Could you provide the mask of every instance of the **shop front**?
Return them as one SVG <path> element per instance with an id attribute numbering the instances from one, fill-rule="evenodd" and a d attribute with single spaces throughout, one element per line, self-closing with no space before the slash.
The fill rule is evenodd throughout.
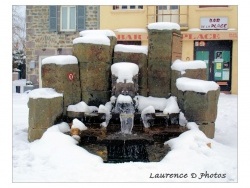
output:
<path id="1" fill-rule="evenodd" d="M 237 70 L 238 66 L 237 57 L 237 31 L 232 31 L 228 30 L 222 31 L 218 31 L 212 30 L 214 31 L 192 31 L 182 32 L 184 49 L 193 49 L 193 52 L 188 54 L 192 54 L 193 58 L 187 57 L 195 60 L 204 60 L 207 64 L 207 80 L 214 81 L 220 85 L 221 91 L 231 92 L 235 93 L 237 89 Z M 185 60 L 185 55 L 188 56 L 184 51 L 183 55 Z"/>

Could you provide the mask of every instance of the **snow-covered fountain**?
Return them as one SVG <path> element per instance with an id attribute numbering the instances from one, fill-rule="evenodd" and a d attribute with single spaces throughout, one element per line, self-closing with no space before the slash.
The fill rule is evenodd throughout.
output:
<path id="1" fill-rule="evenodd" d="M 209 137 L 213 137 L 214 122 L 216 118 L 219 89 L 218 85 L 213 82 L 206 81 L 206 63 L 201 61 L 184 62 L 179 60 L 176 54 L 181 54 L 181 37 L 178 24 L 170 23 L 156 23 L 148 25 L 149 46 L 120 45 L 116 43 L 116 35 L 110 30 L 81 31 L 80 36 L 73 41 L 73 55 L 62 55 L 45 58 L 42 63 L 42 74 L 43 88 L 35 90 L 30 93 L 29 106 L 30 110 L 29 121 L 29 142 L 40 138 L 47 128 L 58 122 L 67 122 L 71 130 L 67 134 L 77 140 L 79 145 L 91 153 L 101 156 L 104 162 L 112 163 L 133 161 L 154 162 L 159 161 L 169 152 L 170 148 L 164 144 L 167 140 L 178 136 L 186 130 L 186 122 L 191 121 L 196 122 L 201 130 Z M 48 93 L 38 97 L 36 93 Z"/>

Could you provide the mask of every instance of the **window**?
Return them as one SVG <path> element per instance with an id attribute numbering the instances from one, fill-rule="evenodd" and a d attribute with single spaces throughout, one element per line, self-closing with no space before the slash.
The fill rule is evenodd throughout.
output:
<path id="1" fill-rule="evenodd" d="M 178 5 L 170 5 L 170 10 L 177 10 L 178 9 Z"/>
<path id="2" fill-rule="evenodd" d="M 81 31 L 86 29 L 85 18 L 86 13 L 85 6 L 79 6 L 81 5 L 75 6 L 56 6 L 52 5 L 54 6 L 49 6 L 49 31 L 52 32 L 56 32 L 60 31 L 65 32 L 70 32 Z"/>
<path id="3" fill-rule="evenodd" d="M 113 10 L 130 10 L 143 9 L 143 5 L 113 5 Z"/>
<path id="4" fill-rule="evenodd" d="M 76 29 L 76 7 L 74 6 L 61 6 L 61 28 L 60 26 L 61 31 L 75 31 Z"/>

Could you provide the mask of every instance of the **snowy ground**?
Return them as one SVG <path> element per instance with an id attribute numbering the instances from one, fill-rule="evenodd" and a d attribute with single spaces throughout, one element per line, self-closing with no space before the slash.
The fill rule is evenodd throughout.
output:
<path id="1" fill-rule="evenodd" d="M 132 162 L 120 164 L 111 164 L 103 163 L 100 157 L 91 154 L 82 148 L 77 146 L 73 138 L 62 133 L 63 129 L 63 124 L 56 125 L 47 130 L 43 137 L 39 140 L 29 143 L 27 139 L 28 119 L 28 106 L 27 108 L 28 96 L 26 93 L 19 94 L 13 93 L 13 166 L 13 182 L 238 182 L 237 143 L 237 95 L 231 95 L 221 94 L 219 99 L 218 112 L 218 117 L 216 121 L 216 131 L 214 140 L 208 139 L 202 132 L 197 129 L 195 124 L 190 123 L 191 130 L 174 139 L 170 140 L 169 144 L 173 149 L 161 162 L 155 163 Z M 175 177 L 153 178 L 159 174 L 176 174 L 180 177 Z M 206 144 L 211 143 L 211 150 Z"/>

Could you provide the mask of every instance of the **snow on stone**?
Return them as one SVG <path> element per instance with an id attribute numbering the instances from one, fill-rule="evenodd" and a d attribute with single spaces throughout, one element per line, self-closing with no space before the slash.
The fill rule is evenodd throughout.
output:
<path id="1" fill-rule="evenodd" d="M 74 121 L 73 122 L 71 128 L 77 128 L 81 131 L 87 130 L 87 128 L 84 123 L 83 123 L 79 120 L 76 118 L 72 120 Z"/>
<path id="2" fill-rule="evenodd" d="M 184 112 L 180 112 L 179 117 L 179 125 L 184 126 L 186 126 L 188 122 L 184 114 L 182 113 Z"/>
<path id="3" fill-rule="evenodd" d="M 209 91 L 217 90 L 219 87 L 219 86 L 216 82 L 212 81 L 206 81 L 197 79 L 193 79 L 184 77 L 180 78 L 179 77 L 176 81 L 176 85 L 179 90 L 184 91 L 193 91 L 197 92 L 206 93 Z"/>
<path id="4" fill-rule="evenodd" d="M 148 107 L 148 106 L 152 106 L 156 109 L 155 110 L 163 111 L 166 107 L 167 103 L 167 99 L 166 98 L 162 98 L 152 97 L 151 96 L 147 97 L 141 96 L 137 96 L 133 99 L 135 99 L 138 106 L 137 107 L 140 112 L 144 111 L 142 110 Z"/>
<path id="5" fill-rule="evenodd" d="M 174 61 L 171 67 L 172 70 L 175 70 L 180 71 L 183 75 L 185 72 L 185 70 L 190 69 L 205 69 L 206 67 L 206 62 L 201 60 L 187 61 L 182 61 L 178 59 Z"/>
<path id="6" fill-rule="evenodd" d="M 101 34 L 106 36 L 109 37 L 109 36 L 116 37 L 115 33 L 111 30 L 86 30 L 82 31 L 78 34 L 82 37 L 83 37 L 90 34 L 98 35 Z"/>
<path id="7" fill-rule="evenodd" d="M 82 37 L 75 38 L 73 41 L 73 44 L 83 43 L 94 44 L 105 45 L 110 46 L 110 39 L 106 36 L 103 34 L 98 35 L 93 33 L 94 34 L 88 34 Z"/>
<path id="8" fill-rule="evenodd" d="M 117 52 L 133 53 L 142 53 L 147 55 L 148 53 L 148 47 L 146 46 L 130 45 L 116 44 L 118 45 L 115 45 L 114 51 Z"/>
<path id="9" fill-rule="evenodd" d="M 163 111 L 163 114 L 166 114 L 179 113 L 180 111 L 177 101 L 177 98 L 173 96 L 171 96 L 171 97 L 167 99 L 167 103 L 166 107 Z"/>
<path id="10" fill-rule="evenodd" d="M 94 111 L 98 111 L 98 108 L 94 106 L 89 106 L 83 101 L 80 102 L 74 105 L 69 105 L 67 109 L 67 111 L 79 112 L 92 113 Z"/>
<path id="11" fill-rule="evenodd" d="M 126 33 L 147 33 L 147 30 L 142 28 L 119 28 L 121 29 L 116 29 L 115 32 Z"/>
<path id="12" fill-rule="evenodd" d="M 61 132 L 64 133 L 70 132 L 70 127 L 68 123 L 64 122 L 63 122 L 59 124 L 58 123 L 58 127 Z"/>
<path id="13" fill-rule="evenodd" d="M 170 22 L 155 22 L 157 23 L 152 23 L 148 24 L 148 29 L 163 30 L 174 30 L 172 29 L 180 30 L 180 25 L 176 23 Z"/>
<path id="14" fill-rule="evenodd" d="M 102 121 L 101 126 L 106 127 L 107 127 L 108 124 L 110 119 L 111 119 L 111 115 L 109 107 L 106 107 L 109 105 L 105 106 L 107 105 L 103 106 L 105 105 L 100 105 L 98 109 L 98 113 L 105 113 L 106 117 L 105 118 L 105 122 L 103 122 Z"/>
<path id="15" fill-rule="evenodd" d="M 42 60 L 42 64 L 44 65 L 45 64 L 55 64 L 59 65 L 74 64 L 78 64 L 78 61 L 76 57 L 71 55 L 55 55 L 57 56 L 53 56 L 47 57 Z"/>
<path id="16" fill-rule="evenodd" d="M 144 108 L 141 113 L 141 117 L 143 122 L 144 127 L 148 128 L 150 126 L 148 122 L 148 118 L 147 118 L 146 114 L 153 113 L 155 113 L 155 108 L 153 106 L 149 106 L 145 108 Z"/>
<path id="17" fill-rule="evenodd" d="M 120 94 L 117 99 L 117 103 L 133 103 L 132 98 L 128 95 L 124 95 Z"/>
<path id="18" fill-rule="evenodd" d="M 61 93 L 57 93 L 54 89 L 50 88 L 37 88 L 39 89 L 35 89 L 29 92 L 29 98 L 37 99 L 38 98 L 52 98 L 61 97 L 64 95 Z"/>
<path id="19" fill-rule="evenodd" d="M 115 63 L 111 66 L 111 70 L 112 74 L 119 78 L 117 80 L 116 82 L 118 83 L 120 82 L 124 83 L 124 80 L 126 80 L 126 83 L 133 83 L 132 79 L 133 77 L 134 76 L 138 74 L 139 68 L 135 63 L 127 62 L 118 62 L 120 63 Z"/>

